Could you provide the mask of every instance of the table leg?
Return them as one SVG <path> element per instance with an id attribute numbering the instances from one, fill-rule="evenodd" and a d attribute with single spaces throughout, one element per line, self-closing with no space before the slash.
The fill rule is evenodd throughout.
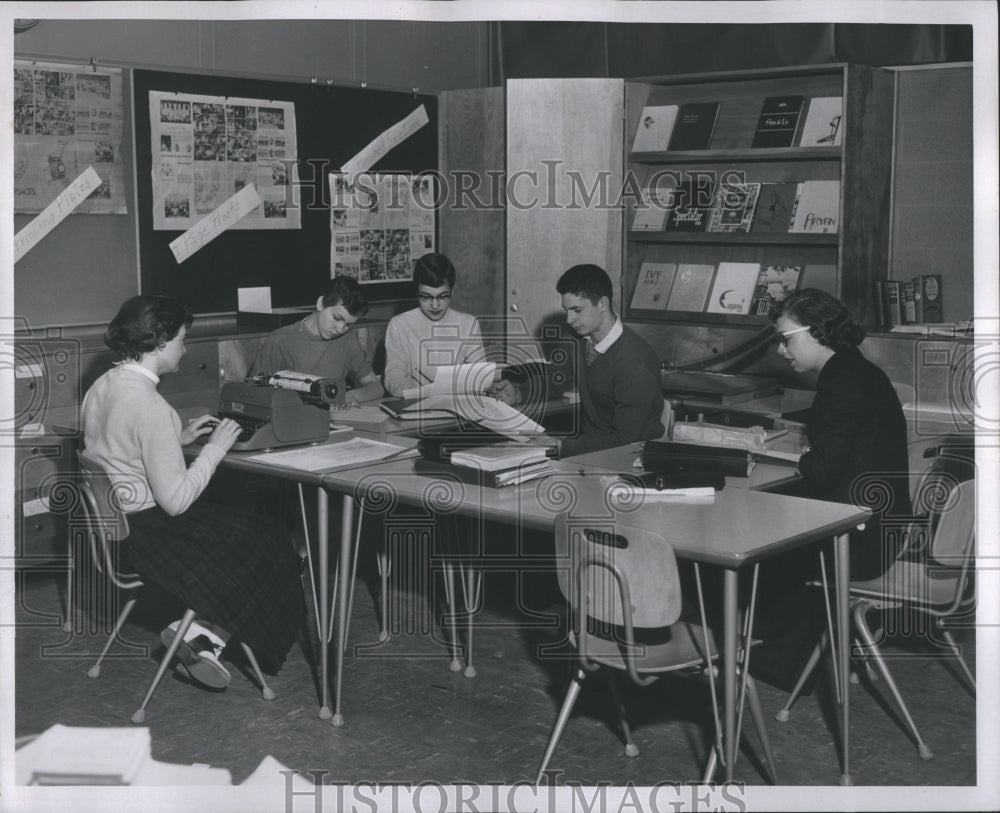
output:
<path id="1" fill-rule="evenodd" d="M 722 659 L 723 665 L 724 719 L 724 730 L 723 745 L 725 754 L 724 775 L 725 782 L 731 782 L 733 778 L 736 749 L 736 682 L 738 573 L 733 569 L 724 569 L 723 574 L 724 602 L 723 645 Z"/>
<path id="2" fill-rule="evenodd" d="M 850 642 L 850 604 L 849 599 L 850 577 L 849 563 L 850 555 L 848 534 L 840 534 L 835 539 L 835 571 L 837 616 L 838 622 L 837 635 L 840 657 L 837 666 L 837 679 L 841 689 L 842 766 L 841 785 L 852 785 L 849 764 L 850 747 L 849 726 L 849 679 L 851 647 Z"/>
<path id="3" fill-rule="evenodd" d="M 337 619 L 338 623 L 336 647 L 336 674 L 335 707 L 331 724 L 336 727 L 344 726 L 344 718 L 341 712 L 341 701 L 343 677 L 343 665 L 348 623 L 348 594 L 350 587 L 351 554 L 353 545 L 352 534 L 354 504 L 352 496 L 345 493 L 342 498 L 342 513 L 340 551 L 340 558 L 338 570 L 338 602 Z"/>
<path id="4" fill-rule="evenodd" d="M 324 720 L 331 717 L 328 672 L 328 648 L 330 620 L 328 606 L 328 575 L 329 553 L 328 510 L 328 492 L 320 485 L 317 489 L 317 525 L 319 584 L 319 596 L 314 598 L 318 603 L 320 655 L 321 659 L 321 690 L 322 696 L 319 717 Z"/>

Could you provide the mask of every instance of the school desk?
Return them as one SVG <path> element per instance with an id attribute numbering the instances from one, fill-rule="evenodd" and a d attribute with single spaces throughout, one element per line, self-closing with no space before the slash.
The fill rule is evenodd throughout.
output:
<path id="1" fill-rule="evenodd" d="M 742 570 L 778 553 L 834 536 L 839 653 L 838 672 L 842 702 L 842 784 L 850 784 L 848 666 L 849 604 L 849 559 L 848 532 L 871 516 L 869 511 L 851 506 L 766 493 L 745 488 L 725 488 L 709 502 L 651 501 L 631 513 L 631 520 L 658 530 L 668 527 L 670 540 L 678 557 L 723 568 L 723 642 L 722 651 L 724 708 L 723 767 L 726 782 L 732 780 L 736 748 L 736 685 L 738 606 L 738 576 Z M 353 501 L 390 486 L 399 502 L 427 507 L 434 511 L 551 532 L 556 514 L 579 507 L 599 520 L 601 511 L 611 516 L 601 475 L 568 461 L 557 461 L 558 474 L 516 486 L 494 489 L 425 477 L 415 473 L 413 459 L 402 459 L 322 474 L 324 488 L 341 494 L 344 502 L 341 539 L 352 540 Z M 336 683 L 333 725 L 342 725 L 341 700 L 352 543 L 340 547 L 336 650 Z"/>

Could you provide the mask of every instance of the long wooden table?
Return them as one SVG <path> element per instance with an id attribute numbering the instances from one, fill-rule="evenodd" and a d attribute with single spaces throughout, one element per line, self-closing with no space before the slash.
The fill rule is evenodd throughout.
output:
<path id="1" fill-rule="evenodd" d="M 649 501 L 630 514 L 631 520 L 666 533 L 678 557 L 723 568 L 723 644 L 722 651 L 724 714 L 722 759 L 726 781 L 732 781 L 736 749 L 737 630 L 739 614 L 738 575 L 745 568 L 781 552 L 822 539 L 834 537 L 839 653 L 849 652 L 849 557 L 848 532 L 868 519 L 870 512 L 853 506 L 764 493 L 750 488 L 726 488 L 709 502 Z M 558 474 L 514 487 L 497 489 L 466 484 L 442 489 L 441 480 L 414 473 L 414 460 L 396 460 L 323 474 L 323 488 L 343 495 L 342 540 L 351 540 L 354 502 L 388 486 L 400 502 L 426 507 L 434 511 L 517 525 L 525 529 L 552 531 L 555 517 L 562 511 L 583 511 L 589 519 L 612 516 L 600 466 L 581 464 L 573 459 L 557 462 Z M 336 681 L 333 725 L 344 724 L 341 710 L 343 662 L 346 641 L 351 545 L 342 543 L 340 550 L 336 650 Z M 848 659 L 842 655 L 837 667 L 842 699 L 842 784 L 850 784 L 849 742 Z"/>

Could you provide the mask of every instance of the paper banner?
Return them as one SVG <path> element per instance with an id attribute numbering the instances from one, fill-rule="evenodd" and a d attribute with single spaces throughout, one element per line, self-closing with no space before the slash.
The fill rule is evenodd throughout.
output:
<path id="1" fill-rule="evenodd" d="M 253 185 L 249 183 L 211 213 L 169 244 L 177 262 L 181 263 L 261 204 L 261 200 Z"/>
<path id="2" fill-rule="evenodd" d="M 79 176 L 62 192 L 36 217 L 14 236 L 14 260 L 17 262 L 79 205 L 101 184 L 101 179 L 91 165 Z"/>
<path id="3" fill-rule="evenodd" d="M 421 105 L 405 118 L 376 137 L 373 141 L 342 166 L 341 171 L 349 177 L 368 170 L 383 156 L 390 150 L 405 140 L 415 132 L 428 123 L 428 118 L 425 107 Z"/>

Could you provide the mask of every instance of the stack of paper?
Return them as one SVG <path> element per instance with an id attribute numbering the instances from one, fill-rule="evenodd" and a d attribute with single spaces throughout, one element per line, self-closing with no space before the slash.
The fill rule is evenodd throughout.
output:
<path id="1" fill-rule="evenodd" d="M 456 451 L 451 454 L 451 462 L 458 465 L 462 465 L 484 471 L 497 471 L 540 462 L 547 462 L 546 450 L 542 447 L 532 446 L 527 447 L 521 444 L 495 444 L 497 445 L 475 447 Z"/>

